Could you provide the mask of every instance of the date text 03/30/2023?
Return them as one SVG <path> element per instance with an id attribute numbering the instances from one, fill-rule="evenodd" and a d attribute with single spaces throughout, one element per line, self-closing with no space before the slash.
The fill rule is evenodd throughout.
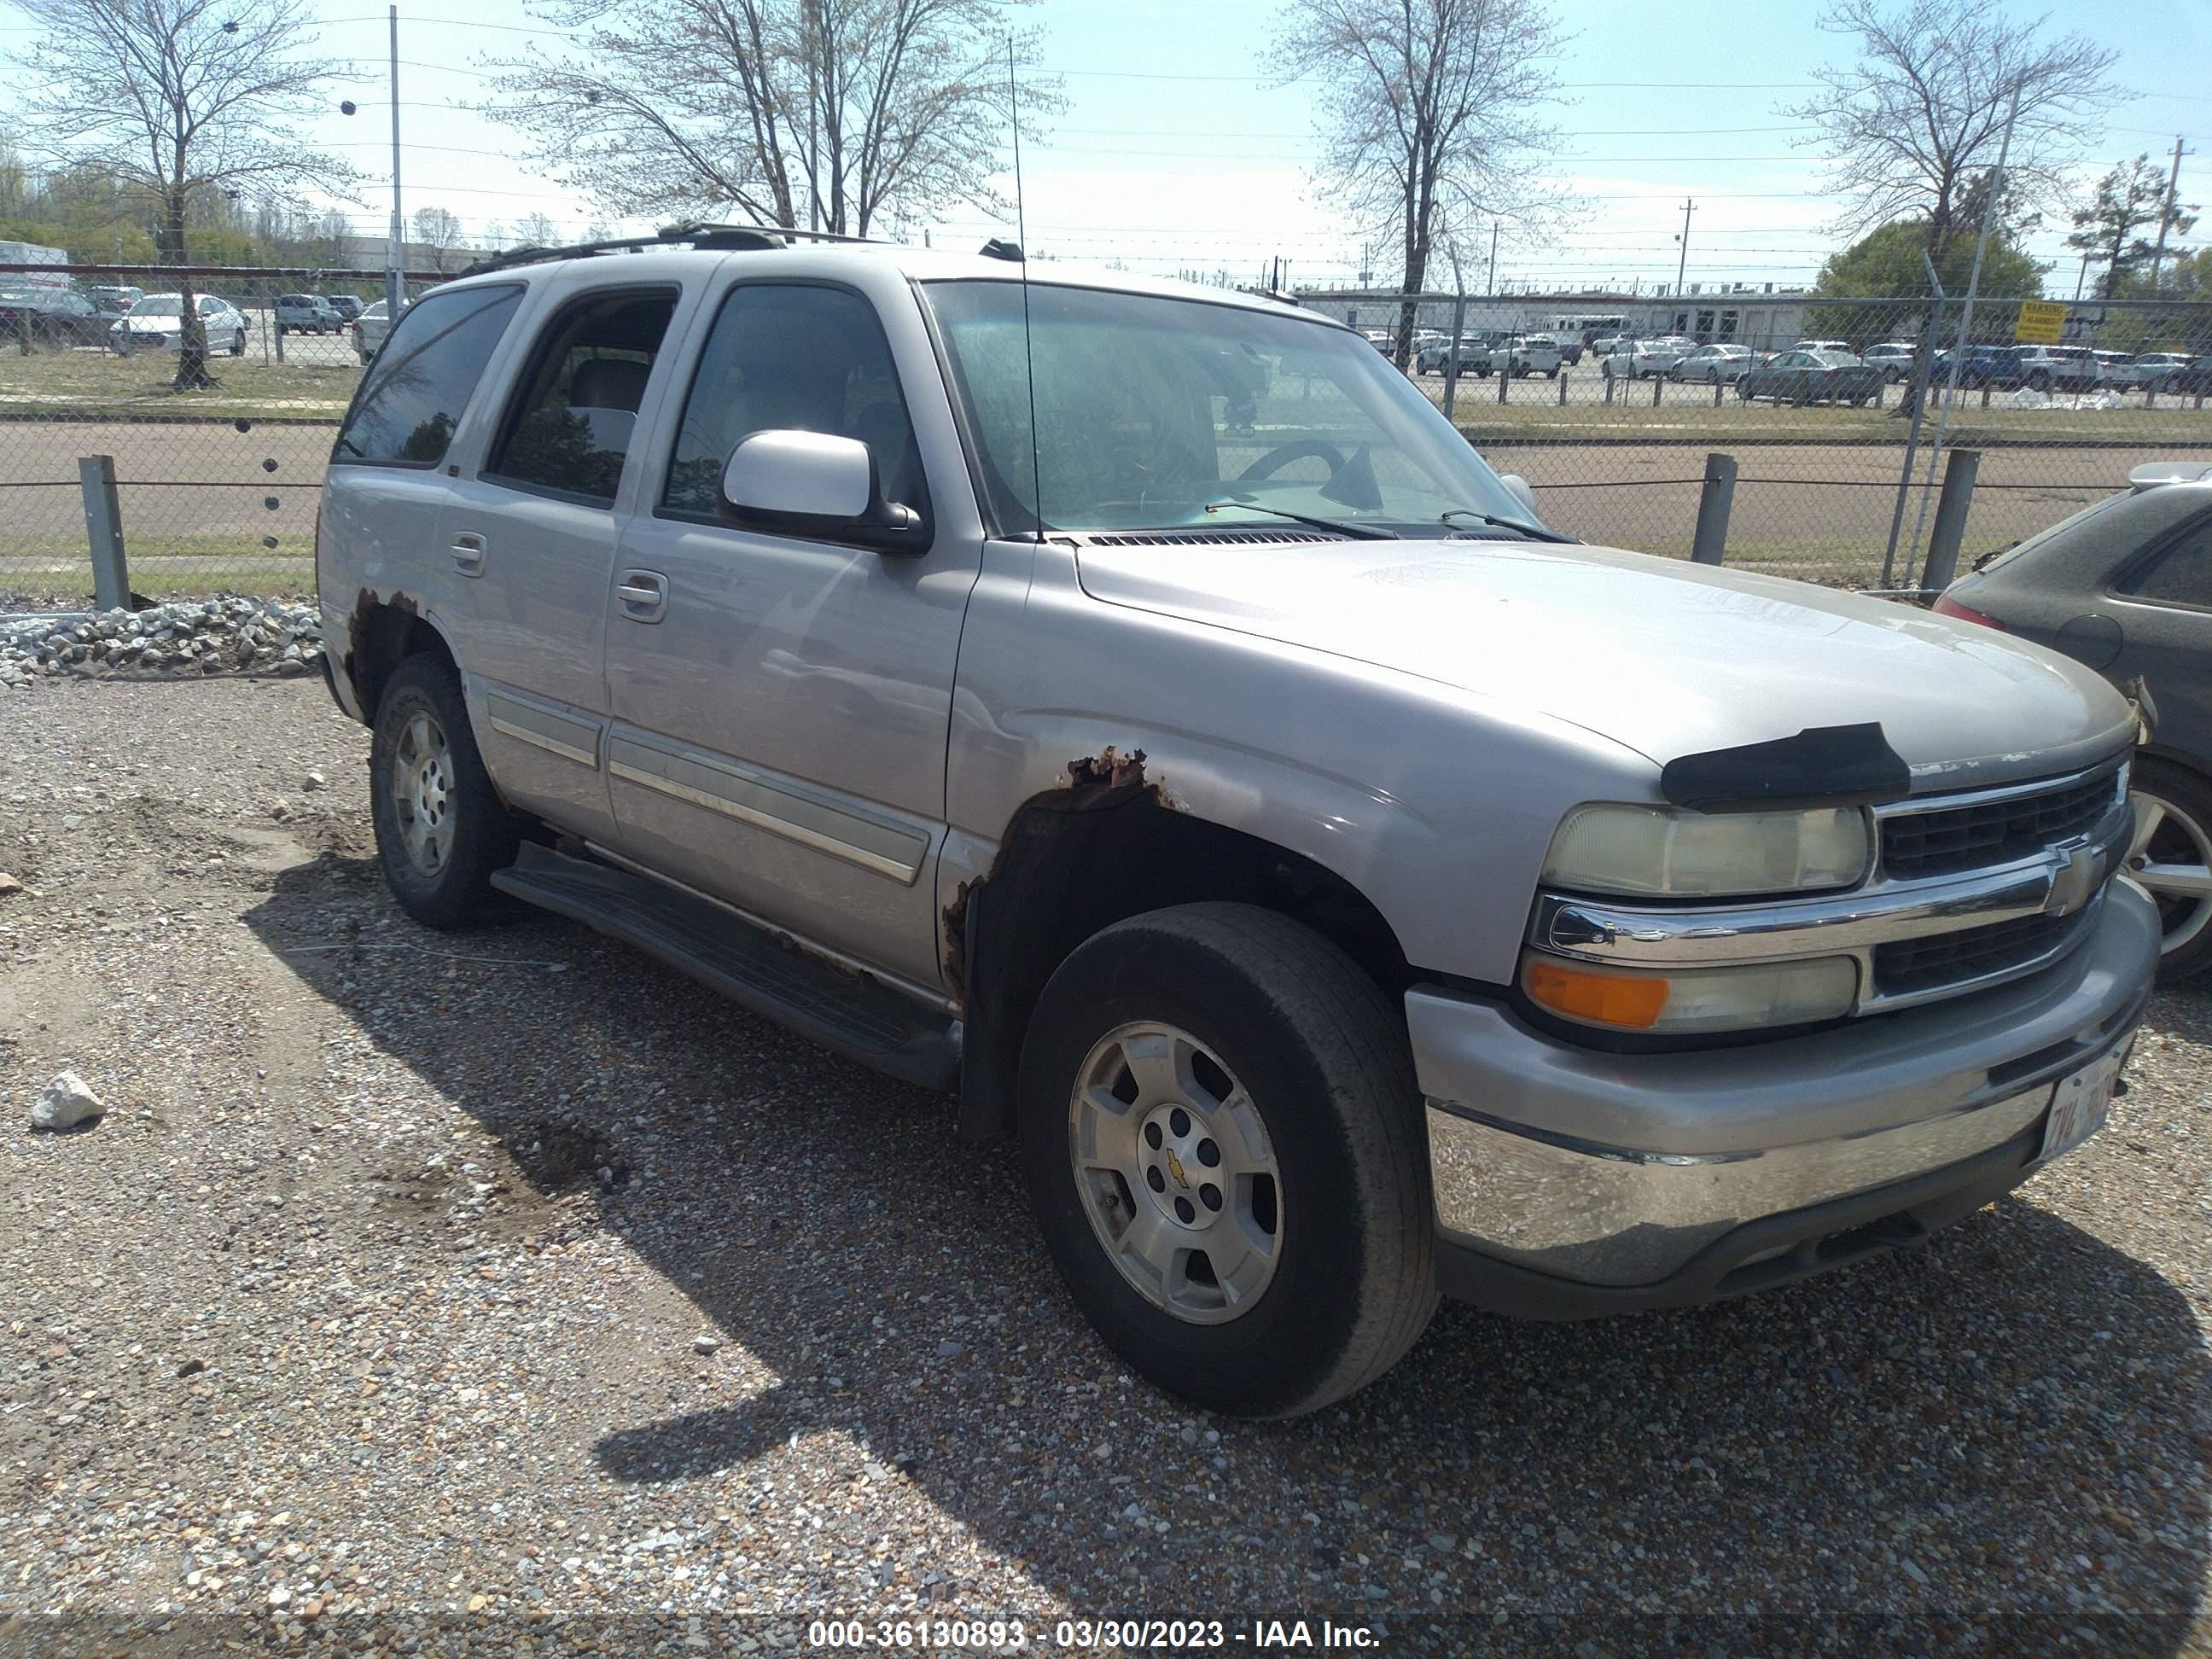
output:
<path id="1" fill-rule="evenodd" d="M 1302 1620 L 1152 1620 L 1133 1619 L 1062 1620 L 1032 1634 L 1025 1622 L 1018 1620 L 816 1620 L 806 1630 L 809 1646 L 817 1649 L 933 1649 L 985 1652 L 1025 1649 L 1034 1640 L 1060 1649 L 1118 1648 L 1131 1650 L 1215 1650 L 1238 1647 L 1259 1652 L 1334 1650 L 1372 1650 L 1379 1645 L 1378 1633 L 1368 1626 Z"/>

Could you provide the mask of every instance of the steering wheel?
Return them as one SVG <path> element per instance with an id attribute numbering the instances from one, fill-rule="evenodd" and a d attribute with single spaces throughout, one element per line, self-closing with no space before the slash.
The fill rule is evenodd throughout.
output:
<path id="1" fill-rule="evenodd" d="M 1328 465 L 1332 477 L 1346 465 L 1346 456 L 1333 446 L 1320 440 L 1307 438 L 1285 443 L 1255 459 L 1238 477 L 1239 483 L 1268 479 L 1284 466 L 1294 461 L 1309 458 L 1322 459 Z"/>

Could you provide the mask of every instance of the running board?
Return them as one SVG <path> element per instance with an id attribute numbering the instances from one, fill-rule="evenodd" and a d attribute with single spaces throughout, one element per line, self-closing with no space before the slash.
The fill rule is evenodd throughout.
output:
<path id="1" fill-rule="evenodd" d="M 848 1059 L 907 1082 L 948 1093 L 957 1088 L 960 1069 L 962 1024 L 918 1004 L 866 975 L 846 970 L 708 904 L 638 875 L 526 842 L 514 866 L 491 876 L 492 885 L 531 904 L 570 918 L 637 948 L 759 1015 L 783 1024 Z"/>

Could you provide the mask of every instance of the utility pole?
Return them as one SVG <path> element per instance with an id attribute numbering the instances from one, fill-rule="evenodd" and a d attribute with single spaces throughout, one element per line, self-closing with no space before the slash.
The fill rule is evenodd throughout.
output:
<path id="1" fill-rule="evenodd" d="M 2085 249 L 2081 259 L 2075 293 L 2074 296 L 2074 303 L 2078 305 L 2081 301 L 2086 280 L 2087 265 L 2091 256 L 2091 251 Z"/>
<path id="2" fill-rule="evenodd" d="M 2184 153 L 2183 140 L 2178 137 L 2175 144 L 2167 192 L 2162 204 L 2149 283 L 2152 297 L 2154 297 L 2170 224 L 2178 210 L 2178 180 L 2179 167 Z"/>
<path id="3" fill-rule="evenodd" d="M 1682 232 L 1676 239 L 1680 246 L 1680 252 L 1678 260 L 1678 276 L 1674 295 L 1679 299 L 1684 293 L 1684 279 L 1686 275 L 1687 244 L 1692 214 L 1695 206 L 1694 200 L 1686 199 L 1684 207 L 1684 222 Z"/>
<path id="4" fill-rule="evenodd" d="M 1486 291 L 1488 295 L 1494 297 L 1497 292 L 1497 262 L 1500 223 L 1494 218 L 1489 268 L 1489 274 Z"/>
<path id="5" fill-rule="evenodd" d="M 395 3 L 389 7 L 389 73 L 392 138 L 392 207 L 388 241 L 386 289 L 387 330 L 397 326 L 402 307 L 404 246 L 401 199 L 401 161 L 397 7 Z"/>

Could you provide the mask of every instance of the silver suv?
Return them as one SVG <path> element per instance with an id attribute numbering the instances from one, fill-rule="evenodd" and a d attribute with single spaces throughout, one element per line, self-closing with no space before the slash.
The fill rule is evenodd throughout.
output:
<path id="1" fill-rule="evenodd" d="M 414 304 L 365 375 L 335 445 L 319 516 L 319 577 L 337 700 L 373 729 L 374 819 L 383 867 L 403 908 L 434 927 L 477 923 L 517 897 L 623 939 L 859 1063 L 955 1097 L 958 1134 L 1006 1151 L 1073 1298 L 1127 1361 L 1177 1395 L 1239 1413 L 1307 1412 L 1379 1376 L 1422 1332 L 1440 1293 L 1550 1319 L 1676 1306 L 1767 1287 L 1923 1237 L 2019 1184 L 2101 1123 L 2157 958 L 2156 911 L 2113 872 L 2128 848 L 2131 708 L 2086 668 L 1996 633 L 1865 598 L 1601 547 L 1556 535 L 1358 333 L 1276 301 L 1021 262 L 725 228 L 482 270 Z"/>

